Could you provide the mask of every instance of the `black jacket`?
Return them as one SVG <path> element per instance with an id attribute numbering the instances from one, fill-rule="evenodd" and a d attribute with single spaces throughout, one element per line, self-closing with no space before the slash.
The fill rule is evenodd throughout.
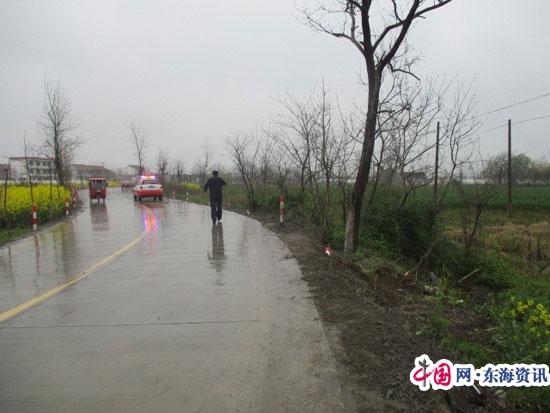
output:
<path id="1" fill-rule="evenodd" d="M 222 200 L 222 187 L 227 183 L 223 179 L 219 177 L 214 176 L 209 178 L 204 186 L 204 191 L 209 190 L 210 199 L 217 199 Z"/>

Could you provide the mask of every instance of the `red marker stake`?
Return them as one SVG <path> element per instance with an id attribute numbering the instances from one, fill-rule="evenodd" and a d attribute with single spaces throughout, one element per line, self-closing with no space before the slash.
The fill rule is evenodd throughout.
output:
<path id="1" fill-rule="evenodd" d="M 38 221 L 37 216 L 37 210 L 36 206 L 33 205 L 32 208 L 32 220 L 31 220 L 34 232 L 36 229 L 37 231 L 37 225 Z"/>
<path id="2" fill-rule="evenodd" d="M 280 221 L 280 226 L 283 226 L 284 224 L 284 217 L 286 213 L 285 204 L 285 198 L 283 194 L 281 194 L 279 200 Z"/>

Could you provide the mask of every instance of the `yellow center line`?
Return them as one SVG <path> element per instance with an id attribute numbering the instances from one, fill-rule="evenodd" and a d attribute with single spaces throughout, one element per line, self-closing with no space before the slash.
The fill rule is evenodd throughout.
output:
<path id="1" fill-rule="evenodd" d="M 105 258 L 82 271 L 69 277 L 64 283 L 47 291 L 44 293 L 29 300 L 10 309 L 0 313 L 0 322 L 10 319 L 58 294 L 62 291 L 79 282 L 103 266 L 117 258 L 129 250 L 146 236 L 149 231 L 145 230 L 139 236 L 122 247 L 111 255 Z M 145 206 L 143 207 L 147 209 L 151 212 L 151 210 Z"/>

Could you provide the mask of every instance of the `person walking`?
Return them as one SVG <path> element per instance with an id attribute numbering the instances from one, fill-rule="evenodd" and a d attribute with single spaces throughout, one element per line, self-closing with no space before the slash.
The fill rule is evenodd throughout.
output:
<path id="1" fill-rule="evenodd" d="M 214 170 L 212 173 L 213 176 L 209 178 L 204 186 L 204 190 L 205 192 L 209 191 L 209 195 L 211 210 L 211 216 L 213 225 L 215 225 L 217 220 L 221 223 L 222 215 L 222 188 L 226 183 L 222 178 L 218 176 L 218 171 Z"/>

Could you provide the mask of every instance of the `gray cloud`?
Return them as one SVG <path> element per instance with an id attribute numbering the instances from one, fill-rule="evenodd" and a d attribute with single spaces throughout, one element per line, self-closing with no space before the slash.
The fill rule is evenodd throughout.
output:
<path id="1" fill-rule="evenodd" d="M 79 152 L 78 159 L 84 162 L 103 162 L 107 165 L 120 166 L 132 161 L 131 149 L 126 139 L 128 122 L 133 119 L 143 125 L 152 142 L 151 159 L 160 145 L 170 146 L 172 154 L 181 154 L 190 166 L 200 151 L 200 145 L 206 138 L 219 146 L 231 130 L 250 129 L 278 109 L 272 97 L 283 93 L 286 87 L 300 94 L 307 94 L 322 78 L 345 105 L 362 98 L 356 75 L 361 69 L 361 58 L 348 43 L 312 31 L 297 21 L 294 0 L 271 2 L 254 0 L 224 1 L 6 1 L 0 3 L 0 157 L 21 154 L 20 140 L 24 132 L 38 142 L 35 122 L 40 114 L 44 73 L 60 78 L 86 143 Z M 545 19 L 550 13 L 550 2 L 539 0 L 520 2 L 509 0 L 458 0 L 417 24 L 410 38 L 411 45 L 425 57 L 416 70 L 421 76 L 454 75 L 467 82 L 474 78 L 481 112 L 549 91 L 550 83 L 547 79 L 550 62 L 545 50 L 549 32 Z M 550 119 L 521 125 L 514 129 L 515 147 L 536 157 L 550 154 L 550 145 L 545 133 Z M 508 116 L 518 120 L 550 113 L 550 97 L 494 115 L 487 120 L 486 128 L 505 123 Z M 482 150 L 493 153 L 505 149 L 505 129 L 482 135 Z M 222 158 L 222 150 L 218 150 L 217 157 Z"/>

